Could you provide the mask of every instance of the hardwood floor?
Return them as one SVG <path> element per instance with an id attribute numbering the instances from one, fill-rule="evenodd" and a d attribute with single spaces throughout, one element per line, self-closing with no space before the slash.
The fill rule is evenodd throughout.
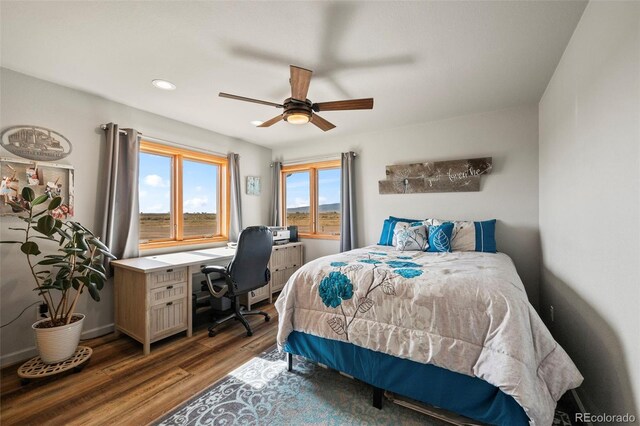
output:
<path id="1" fill-rule="evenodd" d="M 143 357 L 141 344 L 126 336 L 116 337 L 112 334 L 80 343 L 93 349 L 93 355 L 87 366 L 79 373 L 67 373 L 50 379 L 36 380 L 22 387 L 16 371 L 20 364 L 2 368 L 0 388 L 0 425 L 46 424 L 51 425 L 100 425 L 104 424 L 135 425 L 147 424 L 211 385 L 248 360 L 275 344 L 277 329 L 277 313 L 273 305 L 263 304 L 258 307 L 271 315 L 271 322 L 264 322 L 263 316 L 252 316 L 249 320 L 255 335 L 247 337 L 243 326 L 235 320 L 219 327 L 219 334 L 209 339 L 205 323 L 197 327 L 190 339 L 182 333 L 154 344 L 150 355 Z"/>

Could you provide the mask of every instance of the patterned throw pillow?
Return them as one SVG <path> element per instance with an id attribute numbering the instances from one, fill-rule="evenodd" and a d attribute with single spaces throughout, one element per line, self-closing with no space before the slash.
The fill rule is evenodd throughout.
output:
<path id="1" fill-rule="evenodd" d="M 438 225 L 428 226 L 428 249 L 425 251 L 432 252 L 451 252 L 451 240 L 454 224 L 449 222 Z"/>
<path id="2" fill-rule="evenodd" d="M 394 238 L 394 232 L 397 224 L 402 223 L 404 227 L 408 226 L 413 222 L 417 222 L 416 220 L 400 218 L 391 216 L 383 222 L 383 226 L 378 244 L 379 245 L 391 246 L 395 245 Z"/>
<path id="3" fill-rule="evenodd" d="M 495 229 L 496 219 L 478 222 L 468 221 L 448 221 L 433 219 L 433 225 L 440 225 L 447 222 L 453 222 L 454 224 L 451 241 L 452 251 L 471 251 L 496 253 Z"/>
<path id="4" fill-rule="evenodd" d="M 401 227 L 394 231 L 394 236 L 395 242 L 394 247 L 400 251 L 424 251 L 428 245 L 427 230 L 424 225 L 417 225 L 419 226 Z"/>

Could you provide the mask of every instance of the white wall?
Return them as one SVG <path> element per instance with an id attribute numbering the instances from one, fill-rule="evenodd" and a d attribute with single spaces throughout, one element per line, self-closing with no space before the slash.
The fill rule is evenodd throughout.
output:
<path id="1" fill-rule="evenodd" d="M 377 243 L 383 220 L 390 215 L 418 218 L 433 217 L 451 219 L 498 219 L 497 232 L 498 250 L 510 254 L 526 287 L 531 301 L 536 306 L 538 298 L 539 261 L 538 207 L 538 117 L 536 105 L 530 105 L 497 111 L 459 117 L 418 125 L 347 137 L 332 137 L 327 133 L 316 140 L 274 149 L 274 159 L 292 160 L 339 153 L 349 150 L 359 153 L 356 162 L 357 213 L 358 246 Z M 385 179 L 385 165 L 427 161 L 493 156 L 493 174 L 482 177 L 481 192 L 379 195 L 377 181 Z M 306 260 L 339 251 L 338 241 L 305 240 Z M 326 113 L 322 116 L 339 125 L 340 120 L 348 120 L 349 114 L 366 114 L 367 111 Z"/>
<path id="2" fill-rule="evenodd" d="M 75 219 L 96 231 L 101 229 L 101 208 L 103 201 L 103 160 L 105 140 L 103 131 L 97 126 L 112 121 L 124 127 L 132 127 L 146 135 L 220 153 L 235 152 L 240 154 L 242 183 L 243 226 L 268 223 L 271 151 L 272 150 L 120 104 L 86 93 L 54 84 L 1 68 L 1 82 L 0 127 L 24 124 L 32 124 L 50 128 L 60 132 L 73 143 L 73 154 L 59 162 L 73 165 L 75 169 Z M 25 307 L 38 298 L 32 290 L 33 284 L 27 275 L 28 267 L 17 246 L 1 245 L 0 250 L 0 322 L 5 323 L 12 319 Z M 34 341 L 29 327 L 35 318 L 34 307 L 12 325 L 1 329 L 0 337 L 2 362 L 6 363 L 30 356 Z M 96 303 L 86 296 L 77 311 L 88 314 L 85 324 L 85 331 L 97 333 L 108 331 L 113 321 L 112 291 L 110 285 L 102 291 L 102 302 Z M 247 196 L 244 188 L 246 175 L 261 176 L 264 183 L 261 196 Z M 7 228 L 20 223 L 15 218 L 1 217 L 0 240 L 15 240 L 15 234 Z M 1 157 L 11 157 L 10 153 L 2 149 Z"/>
<path id="3" fill-rule="evenodd" d="M 579 393 L 592 413 L 633 413 L 638 420 L 640 401 L 640 178 L 640 2 L 591 2 L 585 11 L 539 105 L 540 124 L 540 220 L 543 263 L 542 303 L 544 313 L 553 304 L 556 316 L 554 324 L 546 317 L 556 337 L 574 359 L 586 379 Z"/>

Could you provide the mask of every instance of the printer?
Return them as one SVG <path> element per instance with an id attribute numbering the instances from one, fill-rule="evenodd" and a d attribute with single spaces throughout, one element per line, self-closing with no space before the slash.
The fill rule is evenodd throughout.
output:
<path id="1" fill-rule="evenodd" d="M 291 235 L 289 229 L 285 227 L 270 226 L 266 228 L 268 228 L 271 233 L 273 237 L 273 244 L 278 245 L 285 244 L 290 242 L 290 237 Z"/>

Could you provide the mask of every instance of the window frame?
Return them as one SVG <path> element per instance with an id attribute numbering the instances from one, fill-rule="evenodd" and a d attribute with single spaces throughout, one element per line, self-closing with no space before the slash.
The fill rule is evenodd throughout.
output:
<path id="1" fill-rule="evenodd" d="M 337 235 L 321 233 L 317 231 L 318 225 L 318 210 L 319 206 L 318 197 L 318 171 L 330 169 L 341 169 L 341 159 L 318 162 L 289 165 L 283 165 L 281 169 L 280 183 L 281 217 L 283 226 L 288 226 L 287 221 L 286 194 L 286 174 L 294 172 L 309 172 L 310 198 L 310 218 L 311 232 L 298 232 L 299 238 L 315 239 L 340 240 L 341 235 Z M 340 217 L 341 222 L 343 217 Z"/>
<path id="2" fill-rule="evenodd" d="M 230 192 L 230 181 L 228 159 L 224 157 L 157 143 L 141 139 L 139 152 L 171 157 L 171 180 L 170 184 L 171 190 L 170 216 L 173 238 L 154 240 L 138 244 L 141 250 L 211 243 L 228 241 L 230 210 L 229 196 Z M 183 160 L 194 161 L 218 166 L 218 194 L 219 204 L 216 211 L 219 233 L 212 237 L 198 236 L 184 237 L 183 182 Z"/>

